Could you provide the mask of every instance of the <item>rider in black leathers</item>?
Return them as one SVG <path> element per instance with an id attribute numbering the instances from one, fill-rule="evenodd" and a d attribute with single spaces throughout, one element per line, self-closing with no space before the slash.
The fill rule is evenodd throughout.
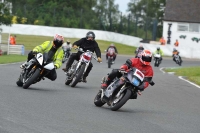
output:
<path id="1" fill-rule="evenodd" d="M 96 53 L 98 60 L 98 62 L 102 62 L 101 56 L 101 52 L 97 42 L 95 40 L 95 36 L 94 32 L 90 31 L 86 34 L 86 37 L 85 38 L 81 38 L 81 39 L 73 43 L 73 48 L 78 48 L 78 47 L 83 49 L 84 51 L 89 50 Z M 69 58 L 66 64 L 66 68 L 61 69 L 65 72 L 69 71 L 68 70 L 71 66 L 74 61 L 75 60 L 79 60 L 81 54 L 83 53 L 80 52 L 76 52 L 78 53 L 72 53 Z M 83 76 L 83 82 L 87 82 L 86 78 L 91 70 L 93 66 L 93 65 L 90 61 L 90 63 L 86 71 Z"/>

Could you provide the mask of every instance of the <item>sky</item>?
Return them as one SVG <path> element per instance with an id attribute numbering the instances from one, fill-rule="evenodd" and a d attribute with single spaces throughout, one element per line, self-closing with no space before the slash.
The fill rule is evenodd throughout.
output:
<path id="1" fill-rule="evenodd" d="M 126 11 L 128 7 L 128 5 L 127 4 L 131 1 L 129 0 L 115 0 L 115 4 L 118 4 L 119 5 L 119 9 L 122 13 L 126 13 Z"/>

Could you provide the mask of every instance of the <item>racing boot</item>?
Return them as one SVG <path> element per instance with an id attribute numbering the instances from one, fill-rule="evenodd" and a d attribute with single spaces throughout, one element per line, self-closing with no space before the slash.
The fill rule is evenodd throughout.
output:
<path id="1" fill-rule="evenodd" d="M 82 82 L 86 82 L 85 83 L 87 82 L 86 77 L 83 77 Z"/>
<path id="2" fill-rule="evenodd" d="M 21 67 L 19 68 L 24 69 L 27 65 L 28 67 L 28 62 L 27 61 L 25 62 L 19 66 Z"/>
<path id="3" fill-rule="evenodd" d="M 111 82 L 108 78 L 106 80 L 106 77 L 103 77 L 101 87 L 104 91 L 105 90 Z"/>
<path id="4" fill-rule="evenodd" d="M 61 69 L 65 72 L 66 72 L 70 69 L 69 68 L 67 65 L 66 67 Z"/>

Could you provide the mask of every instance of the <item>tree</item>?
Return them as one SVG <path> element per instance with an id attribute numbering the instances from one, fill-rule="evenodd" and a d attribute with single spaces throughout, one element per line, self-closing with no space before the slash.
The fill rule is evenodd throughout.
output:
<path id="1" fill-rule="evenodd" d="M 164 12 L 163 7 L 165 6 L 166 2 L 166 0 L 135 0 L 131 0 L 128 5 L 128 9 L 135 17 L 139 17 L 138 18 L 140 25 L 142 25 L 146 34 L 145 35 L 147 38 L 147 34 L 148 30 L 149 32 L 153 31 L 153 25 L 155 25 L 155 22 L 161 24 L 161 26 L 156 26 L 159 28 L 156 30 L 161 31 L 162 29 L 162 24 L 163 14 Z M 157 37 L 163 36 L 160 33 L 156 35 L 158 36 Z"/>
<path id="2" fill-rule="evenodd" d="M 11 25 L 12 16 L 10 10 L 9 6 L 10 8 L 10 3 L 6 1 L 4 3 L 0 3 L 0 25 L 4 24 L 7 25 Z"/>

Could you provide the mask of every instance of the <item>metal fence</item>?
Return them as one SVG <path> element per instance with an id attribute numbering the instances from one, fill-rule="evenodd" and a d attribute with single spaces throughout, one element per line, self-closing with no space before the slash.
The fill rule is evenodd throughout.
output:
<path id="1" fill-rule="evenodd" d="M 9 54 L 7 55 L 11 54 L 24 55 L 25 53 L 25 49 L 24 45 L 9 45 L 9 48 L 7 44 L 0 44 L 0 49 L 1 49 L 3 54 Z"/>

